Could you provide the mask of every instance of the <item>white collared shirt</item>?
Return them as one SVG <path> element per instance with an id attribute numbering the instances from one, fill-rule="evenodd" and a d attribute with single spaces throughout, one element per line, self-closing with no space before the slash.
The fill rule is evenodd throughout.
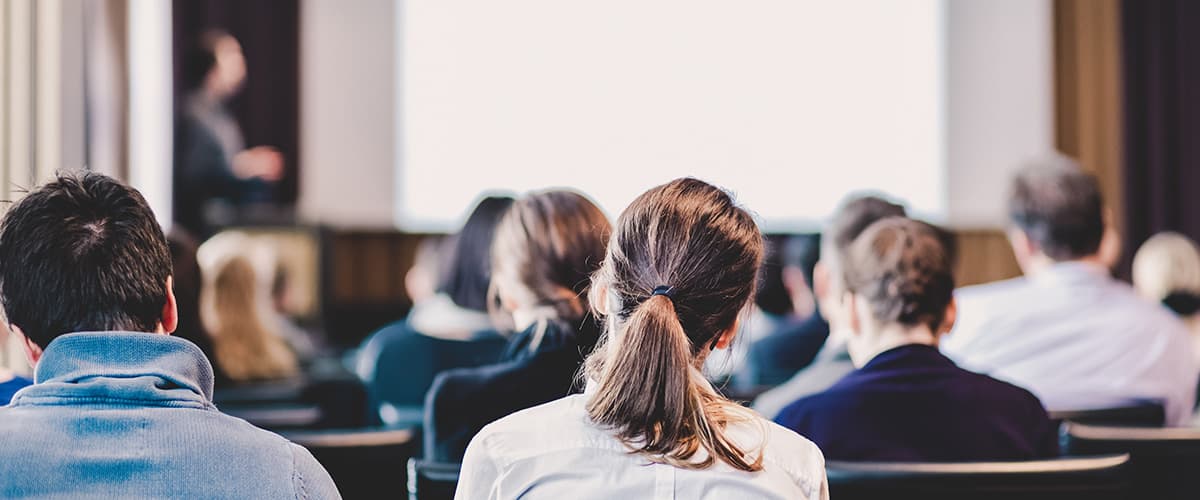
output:
<path id="1" fill-rule="evenodd" d="M 706 470 L 689 470 L 648 462 L 644 457 L 632 453 L 617 439 L 590 421 L 585 408 L 588 395 L 575 395 L 515 413 L 485 427 L 471 442 L 466 453 L 456 495 L 456 499 L 643 499 L 729 499 L 733 498 L 827 500 L 828 495 L 823 456 L 813 443 L 789 430 L 765 420 L 761 424 L 749 423 L 729 429 L 729 435 L 752 454 L 761 448 L 748 445 L 762 443 L 765 431 L 764 470 L 753 473 L 738 471 L 719 460 Z"/>
<path id="2" fill-rule="evenodd" d="M 1104 268 L 1083 262 L 1059 263 L 1034 276 L 957 290 L 958 319 L 954 330 L 941 341 L 941 351 L 964 368 L 996 377 L 1027 389 L 1039 397 L 1048 410 L 1075 410 L 1119 407 L 1144 402 L 1164 403 L 1168 425 L 1185 425 L 1191 414 L 1199 375 L 1186 327 L 1164 308 L 1138 297 L 1128 285 L 1112 279 Z"/>

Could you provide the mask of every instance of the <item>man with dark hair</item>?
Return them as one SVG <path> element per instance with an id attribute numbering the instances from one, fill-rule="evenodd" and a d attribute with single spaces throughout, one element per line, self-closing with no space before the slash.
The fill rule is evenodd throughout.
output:
<path id="1" fill-rule="evenodd" d="M 1053 457 L 1058 453 L 1057 430 L 1036 397 L 1022 388 L 962 369 L 938 352 L 937 340 L 955 321 L 953 290 L 952 257 L 935 227 L 898 216 L 874 223 L 842 255 L 841 277 L 845 293 L 834 305 L 830 315 L 847 323 L 849 353 L 857 369 L 823 393 L 803 398 L 783 409 L 776 421 L 814 441 L 828 459 L 864 461 L 953 461 L 1022 460 Z"/>
<path id="2" fill-rule="evenodd" d="M 338 498 L 337 491 L 328 474 L 305 449 L 217 410 L 212 402 L 213 373 L 210 364 L 196 345 L 170 336 L 179 323 L 167 240 L 139 192 L 103 175 L 89 174 L 62 176 L 30 193 L 9 209 L 0 226 L 0 298 L 13 332 L 22 337 L 29 359 L 36 367 L 36 384 L 17 392 L 11 405 L 0 411 L 0 487 L 5 496 L 53 497 L 302 498 Z"/>
<path id="3" fill-rule="evenodd" d="M 802 397 L 824 390 L 854 369 L 845 345 L 846 336 L 838 331 L 848 327 L 827 316 L 829 310 L 841 296 L 842 290 L 838 276 L 840 272 L 840 253 L 871 224 L 886 217 L 906 216 L 905 207 L 878 196 L 858 194 L 848 197 L 839 207 L 821 236 L 819 258 L 813 270 L 813 288 L 818 304 L 818 312 L 802 326 L 806 331 L 790 333 L 792 337 L 823 338 L 824 344 L 814 360 L 782 385 L 760 395 L 754 402 L 754 408 L 768 418 L 772 418 L 785 406 Z"/>
<path id="4" fill-rule="evenodd" d="M 1167 425 L 1183 425 L 1189 420 L 1195 397 L 1198 370 L 1194 362 L 1186 328 L 1166 310 L 1137 296 L 1131 287 L 1110 277 L 1110 267 L 1116 259 L 1116 235 L 1106 227 L 1102 198 L 1096 180 L 1067 157 L 1055 156 L 1023 168 L 1013 181 L 1009 199 L 1010 241 L 1024 277 L 997 283 L 964 288 L 957 293 L 961 321 L 941 345 L 944 353 L 965 368 L 988 374 L 1031 390 L 1052 411 L 1098 409 L 1149 403 L 1164 405 Z"/>

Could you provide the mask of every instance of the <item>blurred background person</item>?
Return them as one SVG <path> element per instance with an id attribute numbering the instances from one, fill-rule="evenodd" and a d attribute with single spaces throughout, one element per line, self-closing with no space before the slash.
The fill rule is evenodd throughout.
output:
<path id="1" fill-rule="evenodd" d="M 384 424 L 393 425 L 403 422 L 420 423 L 425 396 L 436 375 L 448 369 L 483 365 L 498 362 L 507 341 L 492 326 L 488 313 L 488 293 L 491 277 L 491 246 L 496 227 L 514 200 L 508 197 L 486 197 L 477 204 L 456 236 L 445 238 L 428 237 L 420 244 L 412 267 L 405 276 L 405 285 L 414 304 L 407 317 L 372 334 L 359 349 L 354 370 L 367 386 L 373 406 Z"/>
<path id="2" fill-rule="evenodd" d="M 1192 240 L 1181 234 L 1173 232 L 1165 232 L 1154 235 L 1139 248 L 1133 259 L 1132 276 L 1135 289 L 1144 297 L 1152 301 L 1162 303 L 1182 319 L 1191 333 L 1198 364 L 1200 364 L 1200 250 Z"/>
<path id="3" fill-rule="evenodd" d="M 773 418 L 786 406 L 802 397 L 823 391 L 855 369 L 845 343 L 847 336 L 838 330 L 848 327 L 818 313 L 799 326 L 797 332 L 790 332 L 780 339 L 805 339 L 801 347 L 822 337 L 824 342 L 814 360 L 781 385 L 763 393 L 754 400 L 753 408 L 768 418 Z M 841 271 L 839 257 L 852 242 L 873 223 L 884 218 L 907 215 L 904 206 L 873 195 L 856 194 L 848 197 L 837 209 L 821 235 L 820 257 L 814 268 L 813 283 L 819 311 L 828 310 L 843 292 L 841 280 L 837 278 Z"/>
<path id="4" fill-rule="evenodd" d="M 218 364 L 233 384 L 289 379 L 300 373 L 298 358 L 284 339 L 274 330 L 273 311 L 270 307 L 268 285 L 262 277 L 263 262 L 269 258 L 265 250 L 240 233 L 225 232 L 202 245 L 198 255 L 204 278 L 204 285 L 201 297 L 201 317 L 214 345 L 214 364 Z"/>
<path id="5" fill-rule="evenodd" d="M 497 226 L 491 249 L 491 284 L 492 306 L 498 327 L 512 332 L 501 363 L 481 367 L 450 370 L 438 375 L 426 398 L 424 437 L 425 459 L 460 462 L 469 442 L 484 425 L 517 411 L 551 401 L 577 391 L 576 376 L 586 354 L 599 338 L 599 327 L 587 304 L 591 278 L 603 259 L 611 230 L 610 221 L 592 201 L 575 191 L 551 190 L 526 195 L 516 200 Z"/>
<path id="6" fill-rule="evenodd" d="M 1032 391 L 1051 412 L 1152 404 L 1163 405 L 1168 426 L 1184 425 L 1192 414 L 1200 368 L 1192 353 L 1192 342 L 1184 325 L 1168 311 L 1138 296 L 1131 286 L 1112 277 L 1110 267 L 1116 251 L 1110 242 L 1116 237 L 1104 215 L 1104 203 L 1097 180 L 1067 156 L 1055 155 L 1027 163 L 1011 180 L 1008 205 L 1010 222 L 1009 240 L 1024 277 L 958 289 L 955 294 L 959 307 L 959 320 L 940 346 L 944 354 L 964 368 L 1005 380 Z"/>
<path id="7" fill-rule="evenodd" d="M 775 251 L 779 267 L 778 276 L 792 309 L 792 315 L 789 321 L 777 322 L 770 333 L 750 345 L 748 364 L 753 367 L 756 384 L 760 386 L 774 386 L 785 382 L 799 371 L 811 364 L 825 343 L 829 332 L 828 325 L 817 306 L 813 286 L 814 269 L 819 256 L 820 234 L 790 235 L 777 241 L 778 247 Z"/>
<path id="8" fill-rule="evenodd" d="M 175 147 L 175 220 L 188 230 L 203 237 L 210 235 L 216 227 L 232 224 L 237 220 L 239 209 L 250 204 L 270 201 L 270 184 L 279 180 L 283 174 L 283 156 L 271 146 L 247 147 L 240 127 L 226 104 L 241 88 L 247 75 L 246 63 L 239 41 L 226 32 L 214 30 L 203 34 L 188 53 L 185 62 L 185 72 L 188 94 L 184 97 L 176 116 Z"/>

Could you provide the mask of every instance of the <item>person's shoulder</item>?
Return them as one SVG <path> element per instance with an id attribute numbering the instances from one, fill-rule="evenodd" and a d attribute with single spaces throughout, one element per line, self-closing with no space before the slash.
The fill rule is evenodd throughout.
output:
<path id="1" fill-rule="evenodd" d="M 822 452 L 815 443 L 794 431 L 776 423 L 763 420 L 765 434 L 762 448 L 764 467 L 768 470 L 782 470 L 805 491 L 818 491 L 824 479 L 825 458 Z"/>
<path id="2" fill-rule="evenodd" d="M 831 388 L 824 391 L 801 397 L 783 407 L 773 421 L 783 426 L 794 430 L 805 421 L 815 415 L 823 415 L 828 414 L 830 409 L 838 404 L 841 395 Z"/>
<path id="3" fill-rule="evenodd" d="M 513 458 L 523 455 L 536 454 L 547 443 L 564 443 L 576 441 L 583 435 L 599 434 L 600 430 L 590 423 L 585 410 L 583 395 L 573 395 L 515 412 L 490 423 L 482 428 L 473 439 L 490 451 L 493 456 L 506 456 Z"/>
<path id="4" fill-rule="evenodd" d="M 1029 288 L 1029 280 L 1023 276 L 986 283 L 960 287 L 954 291 L 954 296 L 957 301 L 971 303 L 977 302 L 1002 300 L 1012 297 L 1017 296 Z"/>

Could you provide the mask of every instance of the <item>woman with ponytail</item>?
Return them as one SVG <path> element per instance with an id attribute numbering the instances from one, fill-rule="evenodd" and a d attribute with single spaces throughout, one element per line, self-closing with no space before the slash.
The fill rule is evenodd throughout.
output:
<path id="1" fill-rule="evenodd" d="M 516 413 L 485 427 L 469 444 L 456 498 L 678 498 L 715 499 L 736 498 L 823 499 L 828 497 L 822 454 L 811 442 L 720 396 L 699 370 L 712 350 L 728 348 L 738 330 L 738 319 L 752 299 L 763 252 L 763 239 L 751 216 L 720 189 L 695 179 L 680 179 L 645 192 L 620 215 L 599 271 L 593 276 L 590 300 L 594 314 L 603 320 L 604 333 L 585 366 L 586 392 Z"/>
<path id="2" fill-rule="evenodd" d="M 591 277 L 603 258 L 611 227 L 604 213 L 583 195 L 569 191 L 553 190 L 526 195 L 513 203 L 496 228 L 491 251 L 490 313 L 498 330 L 511 332 L 503 359 L 494 365 L 445 371 L 436 378 L 426 397 L 424 435 L 425 458 L 446 462 L 460 462 L 470 440 L 483 426 L 508 414 L 566 396 L 576 389 L 575 376 L 581 366 L 584 352 L 598 339 L 599 326 L 588 310 L 587 294 Z"/>

